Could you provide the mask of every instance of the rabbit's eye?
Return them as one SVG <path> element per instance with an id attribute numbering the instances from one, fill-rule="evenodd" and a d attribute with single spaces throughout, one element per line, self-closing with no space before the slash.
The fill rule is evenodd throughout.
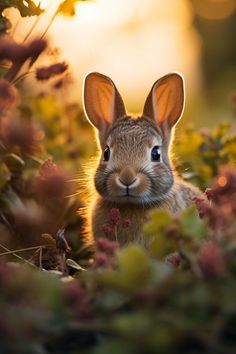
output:
<path id="1" fill-rule="evenodd" d="M 108 161 L 110 157 L 110 149 L 107 145 L 104 151 L 104 154 L 103 155 L 104 161 Z"/>
<path id="2" fill-rule="evenodd" d="M 155 146 L 152 148 L 151 155 L 151 160 L 155 162 L 159 162 L 161 157 L 160 148 L 159 146 Z"/>

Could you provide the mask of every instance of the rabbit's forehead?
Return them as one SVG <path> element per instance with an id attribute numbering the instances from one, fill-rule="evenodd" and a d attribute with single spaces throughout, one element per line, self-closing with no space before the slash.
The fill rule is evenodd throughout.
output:
<path id="1" fill-rule="evenodd" d="M 130 148 L 141 149 L 145 148 L 146 151 L 147 147 L 151 148 L 154 145 L 162 145 L 162 139 L 160 131 L 154 126 L 144 118 L 142 118 L 135 120 L 131 118 L 127 117 L 119 121 L 113 126 L 111 130 L 107 141 L 107 145 L 112 148 L 117 149 L 123 148 L 127 149 Z"/>
<path id="2" fill-rule="evenodd" d="M 124 149 L 135 147 L 135 149 L 141 149 L 145 148 L 145 150 L 154 146 L 155 145 L 162 145 L 162 140 L 161 136 L 157 133 L 144 132 L 134 128 L 133 130 L 118 134 L 112 134 L 108 137 L 107 144 L 110 148 L 115 149 L 126 148 Z"/>

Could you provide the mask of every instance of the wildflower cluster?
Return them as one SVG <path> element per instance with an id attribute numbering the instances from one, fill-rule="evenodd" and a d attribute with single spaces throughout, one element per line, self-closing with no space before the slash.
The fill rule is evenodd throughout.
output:
<path id="1" fill-rule="evenodd" d="M 20 0 L 1 0 L 0 13 L 0 35 L 5 34 L 11 27 L 11 23 L 10 19 L 6 17 L 4 10 L 12 7 L 18 9 L 19 12 L 22 17 L 35 16 L 35 15 L 39 16 L 44 11 L 39 7 L 41 6 L 36 6 L 36 5 L 33 0 L 24 0 L 26 1 Z"/>
<path id="2" fill-rule="evenodd" d="M 118 230 L 119 228 L 128 229 L 131 223 L 131 220 L 127 218 L 124 219 L 124 221 L 121 217 L 120 210 L 117 208 L 113 208 L 111 209 L 106 222 L 102 226 L 102 231 L 104 232 L 105 236 L 111 239 L 116 239 L 117 241 L 117 236 Z"/>
<path id="3" fill-rule="evenodd" d="M 0 83 L 0 207 L 0 225 L 2 237 L 0 245 L 9 252 L 9 257 L 21 259 L 26 262 L 38 264 L 47 268 L 64 266 L 65 261 L 63 257 L 58 257 L 62 253 L 61 248 L 62 240 L 66 245 L 66 237 L 58 237 L 58 231 L 63 226 L 67 225 L 71 222 L 63 220 L 69 207 L 71 215 L 75 215 L 80 200 L 66 198 L 70 194 L 72 183 L 69 183 L 70 176 L 54 162 L 44 145 L 46 133 L 50 135 L 39 116 L 38 104 L 40 97 L 34 100 L 24 97 L 20 89 L 15 86 L 29 71 L 38 58 L 45 53 L 48 46 L 47 40 L 42 39 L 36 39 L 20 44 L 16 42 L 9 36 L 1 36 L 0 41 L 0 62 L 5 65 L 1 72 Z M 63 62 L 35 69 L 39 79 L 44 75 L 44 80 L 54 77 L 60 77 L 68 69 L 68 65 Z M 22 258 L 10 251 L 17 248 L 25 249 L 28 248 L 33 250 L 28 262 L 29 252 L 22 253 Z M 75 225 L 80 233 L 80 219 Z M 48 235 L 46 240 L 42 235 Z M 24 67 L 27 71 L 22 73 Z M 53 150 L 51 155 L 56 155 Z"/>
<path id="4" fill-rule="evenodd" d="M 98 238 L 96 241 L 96 251 L 94 259 L 94 263 L 96 267 L 111 267 L 115 265 L 115 253 L 119 248 L 119 243 L 116 241 L 110 241 L 109 239 L 102 237 L 104 238 Z"/>
<path id="5" fill-rule="evenodd" d="M 173 217 L 162 211 L 153 212 L 145 230 L 146 236 L 152 238 L 148 252 L 137 245 L 132 244 L 120 250 L 118 243 L 103 237 L 97 239 L 93 265 L 87 271 L 80 267 L 73 277 L 54 278 L 50 273 L 40 273 L 0 263 L 0 285 L 2 289 L 0 304 L 4 304 L 0 322 L 1 333 L 0 346 L 14 352 L 16 348 L 20 354 L 25 352 L 20 346 L 20 342 L 45 349 L 46 353 L 61 351 L 70 353 L 83 349 L 84 354 L 113 352 L 119 353 L 121 347 L 124 352 L 140 354 L 162 352 L 169 354 L 174 352 L 187 354 L 199 351 L 211 354 L 222 352 L 233 354 L 235 349 L 234 323 L 235 317 L 235 293 L 236 289 L 235 276 L 236 267 L 235 256 L 235 195 L 236 169 L 222 166 L 211 187 L 206 192 L 208 198 L 197 198 L 196 203 L 201 218 L 193 207 L 180 215 Z M 63 229 L 57 233 L 57 245 L 63 254 L 69 250 Z M 121 222 L 121 215 L 117 209 L 112 209 L 108 217 L 109 225 L 114 227 Z M 219 207 L 224 223 L 212 223 L 213 215 L 218 216 Z M 11 312 L 13 308 L 17 318 L 21 318 L 20 327 L 17 321 L 12 319 Z M 46 162 L 46 168 L 54 169 L 53 162 Z M 34 330 L 33 335 L 29 336 L 29 324 Z M 205 335 L 210 329 L 211 335 Z"/>
<path id="6" fill-rule="evenodd" d="M 189 268 L 199 276 L 207 279 L 227 276 L 234 261 L 234 243 L 236 227 L 236 209 L 235 205 L 236 199 L 236 169 L 228 166 L 222 166 L 213 182 L 212 188 L 208 188 L 205 193 L 206 197 L 196 197 L 195 201 L 198 212 L 198 215 L 194 208 L 186 211 L 181 215 L 172 218 L 158 211 L 154 212 L 151 222 L 147 225 L 146 230 L 147 236 L 152 237 L 150 247 L 153 255 L 159 259 L 165 259 L 165 262 L 174 266 L 182 268 Z"/>
<path id="7" fill-rule="evenodd" d="M 3 110 L 14 108 L 18 100 L 18 93 L 17 89 L 6 80 L 2 78 L 0 78 L 0 112 L 5 111 Z"/>
<path id="8" fill-rule="evenodd" d="M 37 68 L 36 72 L 36 76 L 37 80 L 48 80 L 53 77 L 54 77 L 63 73 L 67 70 L 68 66 L 66 63 L 55 63 L 57 64 L 53 64 L 47 67 L 45 67 Z"/>
<path id="9" fill-rule="evenodd" d="M 67 195 L 68 189 L 68 180 L 69 178 L 66 173 L 59 168 L 52 160 L 51 158 L 48 158 L 42 165 L 39 170 L 37 175 L 34 181 L 34 187 L 37 195 L 44 199 L 45 198 L 54 198 L 58 199 L 62 198 Z"/>
<path id="10" fill-rule="evenodd" d="M 211 131 L 205 129 L 197 131 L 195 128 L 187 128 L 183 133 L 180 139 L 175 143 L 176 154 L 179 159 L 176 163 L 176 168 L 183 177 L 201 186 L 202 189 L 207 188 L 213 181 L 218 171 L 219 166 L 226 165 L 235 166 L 236 152 L 235 147 L 236 139 L 235 134 L 231 134 L 230 125 L 226 123 L 219 125 L 217 128 Z M 189 145 L 189 141 L 191 141 L 191 146 L 187 149 L 185 147 Z"/>
<path id="11" fill-rule="evenodd" d="M 120 232 L 128 234 L 131 220 L 123 218 L 119 209 L 112 208 L 102 226 L 101 235 L 97 235 L 94 254 L 87 250 L 83 237 L 83 223 L 75 211 L 84 206 L 77 195 L 71 196 L 70 185 L 80 171 L 84 157 L 91 155 L 94 150 L 90 131 L 79 106 L 67 101 L 66 96 L 54 91 L 31 98 L 21 89 L 20 80 L 31 71 L 38 58 L 45 53 L 48 45 L 44 39 L 37 39 L 20 44 L 7 37 L 0 37 L 0 61 L 5 67 L 1 69 L 0 88 L 0 307 L 0 352 L 21 354 L 52 353 L 81 353 L 87 354 L 112 353 L 133 353 L 138 354 L 155 353 L 178 354 L 201 353 L 214 354 L 219 353 L 234 354 L 236 343 L 235 337 L 236 251 L 236 201 L 235 136 L 229 134 L 229 126 L 223 125 L 212 131 L 187 129 L 175 146 L 183 164 L 176 163 L 180 174 L 203 188 L 208 187 L 204 197 L 195 198 L 196 207 L 191 208 L 179 215 L 172 216 L 161 210 L 154 210 L 145 228 L 145 237 L 149 238 L 150 248 L 144 249 L 135 243 L 121 248 L 117 241 Z M 37 85 L 44 87 L 47 79 L 59 90 L 67 80 L 68 65 L 61 61 L 34 70 Z M 0 29 L 6 30 L 7 20 L 2 14 L 6 7 L 16 6 L 24 16 L 34 9 L 35 13 L 40 12 L 31 0 L 2 0 L 0 7 Z M 57 13 L 68 15 L 74 14 L 76 0 L 64 0 L 58 6 Z"/>

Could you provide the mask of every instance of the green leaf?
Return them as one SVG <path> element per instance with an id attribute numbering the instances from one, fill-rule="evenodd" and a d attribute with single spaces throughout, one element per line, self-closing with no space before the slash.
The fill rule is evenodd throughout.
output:
<path id="1" fill-rule="evenodd" d="M 4 156 L 4 161 L 6 165 L 11 173 L 18 173 L 22 171 L 25 165 L 25 163 L 23 159 L 17 155 L 13 153 L 11 153 Z"/>
<path id="2" fill-rule="evenodd" d="M 139 312 L 141 313 L 127 314 L 122 314 L 116 318 L 113 322 L 113 327 L 120 333 L 122 333 L 126 335 L 138 336 L 143 335 L 148 335 L 149 331 L 151 330 L 152 324 L 152 320 L 151 318 L 146 316 L 146 313 L 143 313 Z"/>
<path id="3" fill-rule="evenodd" d="M 183 212 L 182 214 L 181 221 L 181 225 L 182 231 L 185 236 L 192 237 L 199 239 L 205 238 L 207 234 L 207 227 L 205 222 L 201 219 L 200 218 L 197 211 L 195 207 L 191 207 Z"/>
<path id="4" fill-rule="evenodd" d="M 72 259 L 68 258 L 66 261 L 66 265 L 71 268 L 81 271 L 85 271 L 85 269 L 79 265 L 79 264 Z"/>
<path id="5" fill-rule="evenodd" d="M 117 252 L 118 269 L 114 271 L 109 269 L 102 272 L 99 276 L 100 281 L 104 283 L 112 285 L 118 287 L 124 288 L 131 291 L 136 291 L 137 289 L 142 288 L 148 283 L 151 272 L 151 262 L 147 254 L 139 245 L 132 244 Z"/>
<path id="6" fill-rule="evenodd" d="M 64 0 L 59 6 L 57 11 L 58 15 L 60 13 L 64 15 L 65 16 L 70 16 L 70 17 L 75 15 L 75 4 L 79 2 L 88 1 L 90 0 Z"/>
<path id="7" fill-rule="evenodd" d="M 24 210 L 24 205 L 19 195 L 17 194 L 16 193 L 10 185 L 7 185 L 7 187 L 0 195 L 0 207 L 2 207 L 2 206 L 11 212 L 13 212 L 17 209 L 20 210 Z"/>
<path id="8" fill-rule="evenodd" d="M 0 34 L 3 33 L 4 33 L 10 29 L 11 27 L 11 22 L 5 17 L 0 14 Z"/>
<path id="9" fill-rule="evenodd" d="M 122 250 L 117 253 L 118 263 L 121 273 L 123 273 L 128 283 L 130 282 L 134 282 L 139 279 L 141 280 L 140 277 L 142 275 L 148 274 L 150 270 L 150 266 L 149 259 L 147 255 L 143 249 L 137 245 L 131 245 L 126 248 Z"/>
<path id="10" fill-rule="evenodd" d="M 7 8 L 13 7 L 18 9 L 22 17 L 39 15 L 43 12 L 45 11 L 38 6 L 31 0 L 1 0 L 0 9 L 0 14 Z"/>
<path id="11" fill-rule="evenodd" d="M 11 178 L 10 173 L 8 169 L 4 163 L 0 163 L 0 189 L 2 189 L 10 179 Z M 1 199 L 1 194 L 0 196 L 0 201 Z"/>
<path id="12" fill-rule="evenodd" d="M 178 248 L 178 244 L 177 241 L 171 238 L 169 238 L 164 234 L 166 233 L 159 233 L 161 234 L 155 236 L 152 241 L 150 245 L 150 249 L 153 255 L 158 259 L 162 259 L 172 252 L 176 252 Z"/>
<path id="13" fill-rule="evenodd" d="M 150 220 L 145 226 L 144 230 L 144 234 L 147 236 L 154 236 L 159 234 L 171 221 L 171 216 L 167 211 L 161 210 L 154 210 L 154 211 L 150 213 Z"/>
<path id="14" fill-rule="evenodd" d="M 109 339 L 106 341 L 102 341 L 96 346 L 92 352 L 92 354 L 135 354 L 137 353 L 135 349 L 133 347 L 131 343 L 129 344 L 128 342 L 121 339 Z"/>
<path id="15" fill-rule="evenodd" d="M 36 4 L 31 0 L 1 0 L 0 7 L 0 35 L 6 33 L 11 27 L 11 23 L 9 19 L 4 16 L 3 11 L 8 8 L 12 7 L 18 9 L 22 17 L 37 16 L 38 16 L 45 11 L 38 6 L 34 5 Z"/>
<path id="16" fill-rule="evenodd" d="M 35 4 L 32 0 L 18 0 L 17 2 L 17 6 L 14 6 L 19 10 L 22 17 L 35 16 L 35 15 L 38 16 L 42 13 L 44 12 L 44 10 L 37 6 Z"/>

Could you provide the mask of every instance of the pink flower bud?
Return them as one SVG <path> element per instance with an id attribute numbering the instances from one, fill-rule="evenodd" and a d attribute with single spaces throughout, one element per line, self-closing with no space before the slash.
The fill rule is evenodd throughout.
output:
<path id="1" fill-rule="evenodd" d="M 116 226 L 118 223 L 120 219 L 120 212 L 118 208 L 112 208 L 109 215 L 109 219 L 108 220 L 111 225 Z"/>
<path id="2" fill-rule="evenodd" d="M 203 274 L 206 278 L 210 278 L 223 275 L 225 273 L 226 269 L 226 263 L 225 256 L 221 248 L 215 243 L 211 241 L 204 243 L 200 250 L 198 256 L 198 263 Z"/>
<path id="3" fill-rule="evenodd" d="M 129 228 L 129 227 L 131 224 L 131 220 L 127 218 L 127 219 L 124 220 L 122 224 L 122 228 L 125 229 Z"/>

